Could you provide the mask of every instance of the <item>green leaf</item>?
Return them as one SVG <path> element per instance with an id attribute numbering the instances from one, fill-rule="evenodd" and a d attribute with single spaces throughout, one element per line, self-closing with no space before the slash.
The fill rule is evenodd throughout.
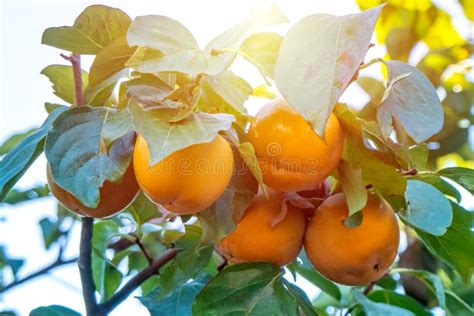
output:
<path id="1" fill-rule="evenodd" d="M 26 137 L 0 161 L 0 201 L 2 201 L 10 190 L 42 152 L 44 147 L 44 140 L 53 123 L 56 119 L 66 108 L 58 108 L 50 114 L 46 120 L 38 130 Z"/>
<path id="2" fill-rule="evenodd" d="M 351 162 L 354 167 L 362 170 L 362 177 L 365 184 L 369 184 L 373 186 L 375 192 L 383 196 L 385 200 L 391 204 L 395 211 L 405 210 L 406 206 L 404 195 L 406 188 L 406 180 L 397 169 L 396 165 L 393 165 L 393 157 L 384 155 L 381 152 L 368 149 L 362 136 L 364 131 L 371 131 L 370 126 L 358 118 L 355 113 L 345 106 L 339 105 L 334 109 L 336 114 L 345 131 L 345 142 L 343 155 L 343 159 Z"/>
<path id="3" fill-rule="evenodd" d="M 421 316 L 430 316 L 433 314 L 426 309 L 417 301 L 411 297 L 406 295 L 400 294 L 394 291 L 384 290 L 377 290 L 371 292 L 367 297 L 372 301 L 400 307 L 410 311 L 414 313 L 414 315 Z"/>
<path id="4" fill-rule="evenodd" d="M 15 147 L 25 138 L 36 131 L 37 131 L 37 128 L 34 128 L 27 131 L 16 134 L 15 134 L 7 139 L 4 143 L 0 145 L 0 156 L 6 154 Z"/>
<path id="5" fill-rule="evenodd" d="M 215 76 L 206 76 L 205 80 L 214 91 L 225 101 L 229 104 L 236 110 L 240 112 L 246 112 L 244 107 L 244 103 L 252 93 L 253 89 L 245 80 L 237 76 L 229 70 L 226 70 Z"/>
<path id="6" fill-rule="evenodd" d="M 192 113 L 180 122 L 174 123 L 168 122 L 161 119 L 159 114 L 159 110 L 145 110 L 139 106 L 136 102 L 131 102 L 129 109 L 133 116 L 133 123 L 135 131 L 142 136 L 147 142 L 149 146 L 150 156 L 150 165 L 154 165 L 176 151 L 195 144 L 210 142 L 214 139 L 219 131 L 229 129 L 234 120 L 233 116 L 225 114 Z"/>
<path id="7" fill-rule="evenodd" d="M 327 121 L 337 101 L 344 91 L 362 62 L 370 43 L 374 27 L 382 6 L 377 7 L 360 13 L 344 16 L 334 16 L 326 14 L 318 14 L 307 16 L 292 26 L 283 40 L 275 67 L 275 81 L 279 89 L 293 107 L 308 120 L 318 134 L 323 135 Z"/>
<path id="8" fill-rule="evenodd" d="M 283 270 L 273 264 L 263 263 L 249 263 L 237 264 L 227 267 L 211 280 L 197 296 L 193 306 L 193 314 L 200 315 L 223 315 L 227 314 L 244 315 L 297 315 L 298 306 L 293 297 L 287 291 L 282 281 Z"/>
<path id="9" fill-rule="evenodd" d="M 202 234 L 202 230 L 199 226 L 195 225 L 185 225 L 185 234 L 179 237 L 180 238 L 175 241 L 175 244 L 177 248 L 181 248 L 187 250 L 192 249 L 198 247 L 199 244 L 200 246 L 200 242 Z"/>
<path id="10" fill-rule="evenodd" d="M 64 26 L 60 27 L 54 27 L 48 28 L 44 31 L 42 36 L 41 43 L 46 45 L 51 46 L 73 52 L 83 54 L 95 54 L 101 50 L 102 46 L 98 43 L 97 43 L 80 30 L 76 28 L 68 26 Z"/>
<path id="11" fill-rule="evenodd" d="M 127 63 L 127 65 L 141 72 L 148 73 L 156 73 L 166 71 L 175 71 L 195 75 L 201 73 L 217 74 L 224 69 L 224 65 L 216 58 L 211 58 L 210 54 L 202 51 L 190 31 L 177 21 L 167 17 L 158 15 L 148 15 L 135 18 L 127 34 L 127 40 L 129 45 L 134 46 L 141 46 Z"/>
<path id="12" fill-rule="evenodd" d="M 101 5 L 93 5 L 86 8 L 76 19 L 73 26 L 52 27 L 45 30 L 42 36 L 42 44 L 43 44 L 80 54 L 95 54 L 117 37 L 125 34 L 132 20 L 121 10 Z"/>
<path id="13" fill-rule="evenodd" d="M 126 65 L 131 68 L 143 73 L 149 73 L 154 74 L 162 72 L 178 72 L 193 75 L 203 74 L 216 75 L 225 69 L 225 66 L 219 56 L 213 56 L 199 49 L 193 49 L 185 50 L 169 55 L 164 55 L 159 51 L 144 47 L 140 47 L 131 58 L 127 61 Z"/>
<path id="14" fill-rule="evenodd" d="M 44 75 L 50 80 L 53 85 L 54 94 L 65 101 L 71 104 L 76 104 L 75 89 L 73 70 L 72 66 L 60 65 L 51 65 L 44 68 L 40 73 Z M 85 88 L 88 84 L 88 72 L 81 70 L 81 75 L 83 86 L 83 93 Z"/>
<path id="15" fill-rule="evenodd" d="M 228 234 L 233 231 L 245 211 L 250 205 L 254 197 L 258 190 L 258 183 L 253 177 L 249 170 L 235 148 L 233 146 L 234 162 L 234 168 L 231 180 L 228 186 L 222 195 L 207 209 L 197 214 L 198 218 L 203 230 L 202 243 L 212 242 L 217 243 Z"/>
<path id="16" fill-rule="evenodd" d="M 283 38 L 282 36 L 276 33 L 268 32 L 264 32 L 260 33 L 257 33 L 250 36 L 241 44 L 239 51 L 246 60 L 255 65 L 264 78 L 269 78 L 273 79 L 274 69 L 278 54 Z"/>
<path id="17" fill-rule="evenodd" d="M 377 316 L 381 315 L 388 316 L 392 315 L 395 316 L 415 316 L 415 314 L 410 311 L 406 309 L 402 308 L 396 306 L 383 303 L 378 303 L 374 302 L 368 298 L 358 290 L 352 289 L 352 292 L 356 301 L 361 305 L 365 312 L 365 315 L 370 316 Z"/>
<path id="18" fill-rule="evenodd" d="M 444 194 L 454 198 L 457 202 L 461 202 L 461 195 L 459 191 L 448 182 L 446 181 L 441 177 L 435 174 L 430 174 L 426 175 L 418 175 L 413 179 L 417 179 L 427 183 L 433 186 Z"/>
<path id="19" fill-rule="evenodd" d="M 74 195 L 84 205 L 93 209 L 99 204 L 100 196 L 99 190 L 105 181 L 115 182 L 121 179 L 130 162 L 133 149 L 133 133 L 124 134 L 122 120 L 114 120 L 114 116 L 119 116 L 126 120 L 127 116 L 122 116 L 119 111 L 111 108 L 95 108 L 85 106 L 70 108 L 62 113 L 55 121 L 51 130 L 46 137 L 45 151 L 55 182 L 61 187 Z M 101 144 L 105 140 L 106 150 L 102 153 Z"/>
<path id="20" fill-rule="evenodd" d="M 244 38 L 264 26 L 281 24 L 289 21 L 277 5 L 273 4 L 266 7 L 256 9 L 251 11 L 249 15 L 244 20 L 225 31 L 209 42 L 206 46 L 206 50 L 210 51 L 214 49 L 238 48 Z M 229 53 L 225 55 L 224 60 L 228 60 L 233 58 L 233 53 Z"/>
<path id="21" fill-rule="evenodd" d="M 60 228 L 62 221 L 57 219 L 58 220 L 53 221 L 49 218 L 45 217 L 47 218 L 40 219 L 39 224 L 41 228 L 45 249 L 50 249 L 51 245 L 52 245 L 57 241 L 59 237 L 63 235 L 64 233 Z"/>
<path id="22" fill-rule="evenodd" d="M 233 231 L 237 223 L 234 222 L 232 218 L 233 206 L 232 204 L 233 200 L 233 193 L 231 190 L 227 190 L 209 207 L 198 214 L 199 221 L 203 229 L 203 243 L 218 242 L 224 238 L 228 234 Z"/>
<path id="23" fill-rule="evenodd" d="M 180 252 L 172 262 L 160 271 L 160 297 L 163 298 L 168 296 L 190 279 L 194 279 L 208 264 L 213 252 L 213 245 L 208 245 Z"/>
<path id="24" fill-rule="evenodd" d="M 474 170 L 472 169 L 460 167 L 451 167 L 453 168 L 448 168 L 440 170 L 437 173 L 441 176 L 448 178 L 456 182 L 462 186 L 470 192 L 474 194 Z"/>
<path id="25" fill-rule="evenodd" d="M 431 83 L 421 72 L 414 67 L 405 63 L 397 61 L 384 61 L 389 73 L 388 78 L 389 87 L 387 89 L 384 99 L 378 108 L 377 117 L 381 130 L 385 137 L 388 137 L 392 131 L 394 123 L 401 125 L 409 136 L 417 143 L 421 143 L 437 133 L 442 129 L 444 117 L 442 107 L 434 86 Z"/>
<path id="26" fill-rule="evenodd" d="M 192 306 L 197 295 L 205 285 L 207 281 L 207 278 L 200 278 L 184 284 L 175 289 L 173 293 L 164 298 L 163 299 L 159 288 L 144 296 L 138 298 L 142 304 L 146 307 L 152 316 L 166 315 L 169 316 L 192 316 Z"/>
<path id="27" fill-rule="evenodd" d="M 142 46 L 146 49 L 140 48 L 127 64 L 138 71 L 146 73 L 156 73 L 166 71 L 180 72 L 192 75 L 202 74 L 217 75 L 229 66 L 235 57 L 235 51 L 240 45 L 243 38 L 262 26 L 281 23 L 287 21 L 276 4 L 266 8 L 254 10 L 245 20 L 234 26 L 212 40 L 206 47 L 204 51 L 200 49 L 192 36 L 186 28 L 174 20 L 161 16 L 138 17 L 133 23 L 127 38 L 129 44 Z M 232 52 L 223 51 L 230 48 Z"/>
<path id="28" fill-rule="evenodd" d="M 258 159 L 256 155 L 255 150 L 253 146 L 250 142 L 246 141 L 238 145 L 238 150 L 241 156 L 249 170 L 255 178 L 259 185 L 262 190 L 265 190 L 262 171 L 261 171 Z"/>
<path id="29" fill-rule="evenodd" d="M 81 314 L 73 310 L 63 306 L 57 305 L 49 305 L 51 306 L 47 306 L 39 307 L 31 311 L 30 316 L 80 316 Z"/>
<path id="30" fill-rule="evenodd" d="M 362 176 L 362 170 L 354 168 L 351 163 L 346 161 L 342 161 L 338 168 L 339 180 L 344 194 L 346 198 L 349 210 L 349 216 L 350 216 L 360 211 L 364 208 L 367 203 L 367 192 Z"/>
<path id="31" fill-rule="evenodd" d="M 200 48 L 199 47 L 194 37 L 188 29 L 179 22 L 166 16 L 156 15 L 148 15 L 144 16 L 139 16 L 134 19 L 127 33 L 127 41 L 130 46 L 139 46 L 148 47 L 159 51 L 164 55 L 168 55 L 175 54 L 181 51 Z"/>
<path id="32" fill-rule="evenodd" d="M 124 36 L 119 36 L 102 49 L 95 58 L 90 70 L 89 79 L 89 83 L 85 91 L 85 98 L 88 104 L 96 106 L 100 106 L 103 105 L 113 92 L 115 86 L 119 80 L 128 74 L 125 64 L 135 51 L 137 47 L 129 47 Z"/>
<path id="33" fill-rule="evenodd" d="M 418 235 L 432 253 L 437 255 L 456 269 L 466 283 L 470 283 L 472 275 L 474 271 L 474 256 L 472 256 L 472 249 L 474 249 L 474 235 L 472 231 L 472 213 L 464 209 L 457 204 L 451 203 L 453 211 L 453 219 L 451 225 L 443 236 L 434 236 L 417 230 Z"/>
<path id="34" fill-rule="evenodd" d="M 90 69 L 89 78 L 89 87 L 93 87 L 104 81 L 123 69 L 127 60 L 132 56 L 136 49 L 136 47 L 130 47 L 127 42 L 125 36 L 120 36 L 111 42 L 98 53 Z"/>
<path id="35" fill-rule="evenodd" d="M 94 283 L 98 292 L 101 296 L 102 300 L 106 300 L 118 287 L 122 278 L 121 273 L 116 269 L 111 264 L 105 256 L 105 252 L 110 239 L 114 236 L 118 234 L 119 230 L 118 226 L 110 220 L 102 221 L 94 223 L 92 243 L 94 247 L 92 257 L 92 267 Z"/>
<path id="36" fill-rule="evenodd" d="M 46 111 L 49 115 L 51 113 L 58 108 L 64 107 L 65 108 L 66 106 L 61 104 L 53 103 L 46 102 L 44 105 Z"/>
<path id="37" fill-rule="evenodd" d="M 136 223 L 140 226 L 146 223 L 152 219 L 159 217 L 162 215 L 159 209 L 159 206 L 154 203 L 141 191 L 137 197 L 131 205 L 127 207 L 125 211 L 131 214 Z"/>
<path id="38" fill-rule="evenodd" d="M 446 301 L 445 292 L 441 281 L 438 276 L 434 274 L 427 271 L 421 270 L 417 270 L 401 268 L 392 269 L 391 273 L 407 273 L 415 277 L 424 283 L 427 287 L 435 296 L 437 300 L 440 307 L 446 309 Z"/>
<path id="39" fill-rule="evenodd" d="M 142 74 L 141 76 L 133 78 L 127 81 L 122 82 L 120 88 L 120 98 L 121 102 L 120 106 L 125 107 L 128 103 L 128 99 L 130 98 L 134 99 L 145 106 L 157 106 L 162 105 L 162 101 L 173 91 L 172 87 L 156 76 L 149 74 Z"/>
<path id="40" fill-rule="evenodd" d="M 244 130 L 247 125 L 249 121 L 250 117 L 247 113 L 247 111 L 244 107 L 237 111 L 233 106 L 228 103 L 219 95 L 214 90 L 209 84 L 207 80 L 203 80 L 200 87 L 201 89 L 201 95 L 197 107 L 198 111 L 212 113 L 216 112 L 230 114 L 234 116 L 236 121 L 235 124 L 240 128 Z"/>
<path id="41" fill-rule="evenodd" d="M 104 280 L 100 293 L 101 295 L 102 301 L 105 301 L 111 297 L 119 287 L 123 278 L 122 272 L 108 262 L 106 262 L 103 276 Z"/>
<path id="42" fill-rule="evenodd" d="M 415 168 L 419 170 L 426 169 L 426 167 L 428 160 L 429 154 L 429 150 L 427 144 L 420 144 L 418 145 L 414 145 L 409 148 L 410 162 L 409 168 Z"/>
<path id="43" fill-rule="evenodd" d="M 385 87 L 382 82 L 376 79 L 369 77 L 359 77 L 356 82 L 369 96 L 374 103 L 379 104 L 383 97 L 385 91 Z"/>
<path id="44" fill-rule="evenodd" d="M 418 180 L 408 180 L 406 194 L 409 205 L 407 212 L 398 213 L 400 216 L 411 225 L 428 233 L 436 236 L 440 236 L 444 235 L 447 229 L 452 224 L 453 214 L 451 205 L 443 194 L 431 185 Z"/>
<path id="45" fill-rule="evenodd" d="M 465 302 L 458 296 L 454 293 L 448 290 L 446 292 L 446 301 L 447 307 L 451 315 L 462 316 L 470 316 L 474 315 L 474 309 Z"/>
<path id="46" fill-rule="evenodd" d="M 307 280 L 319 288 L 325 293 L 331 296 L 337 301 L 341 301 L 342 297 L 341 291 L 337 285 L 323 276 L 316 270 L 314 268 L 308 259 L 306 254 L 303 250 L 298 257 L 302 260 L 302 263 L 297 265 L 296 269 L 297 273 L 304 277 Z"/>
<path id="47" fill-rule="evenodd" d="M 5 267 L 9 267 L 13 276 L 16 277 L 16 276 L 18 272 L 23 266 L 26 260 L 17 258 L 12 258 L 8 256 L 5 249 L 3 245 L 0 245 L 0 290 L 3 282 L 3 271 L 2 271 Z"/>
<path id="48" fill-rule="evenodd" d="M 311 302 L 304 291 L 302 289 L 291 283 L 287 280 L 286 279 L 282 279 L 285 285 L 289 292 L 294 298 L 297 302 L 302 315 L 312 315 L 316 316 L 319 315 L 316 311 L 314 307 L 312 306 Z"/>
<path id="49" fill-rule="evenodd" d="M 11 205 L 44 197 L 49 196 L 50 193 L 48 185 L 44 184 L 45 185 L 41 185 L 25 190 L 19 190 L 13 189 L 9 191 L 1 203 L 9 204 Z"/>

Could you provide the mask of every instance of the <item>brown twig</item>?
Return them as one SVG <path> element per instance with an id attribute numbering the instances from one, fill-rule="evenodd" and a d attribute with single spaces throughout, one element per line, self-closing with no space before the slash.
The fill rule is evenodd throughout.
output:
<path id="1" fill-rule="evenodd" d="M 16 280 L 5 286 L 0 288 L 0 294 L 5 292 L 13 288 L 33 279 L 43 275 L 49 273 L 50 271 L 62 266 L 76 262 L 77 262 L 78 258 L 76 257 L 77 258 L 66 259 L 68 260 L 59 259 L 47 266 L 33 273 L 28 275 L 23 278 Z"/>
<path id="2" fill-rule="evenodd" d="M 406 176 L 412 176 L 417 175 L 418 171 L 416 168 L 413 168 L 408 170 L 402 171 L 400 171 L 401 175 Z"/>
<path id="3" fill-rule="evenodd" d="M 220 264 L 217 267 L 217 271 L 219 271 L 219 272 L 223 270 L 228 264 L 228 260 L 227 259 L 223 257 L 224 261 Z"/>
<path id="4" fill-rule="evenodd" d="M 85 105 L 84 104 L 82 89 L 82 79 L 81 62 L 80 55 L 74 53 L 68 56 L 64 54 L 60 54 L 64 59 L 68 61 L 72 64 L 74 80 L 75 87 L 75 91 L 76 105 L 79 106 Z"/>
<path id="5" fill-rule="evenodd" d="M 153 258 L 149 255 L 144 246 L 139 237 L 138 236 L 135 238 L 135 242 L 139 247 L 141 251 L 146 258 L 148 262 L 148 263 L 150 266 L 153 262 Z"/>
<path id="6" fill-rule="evenodd" d="M 363 294 L 367 296 L 372 290 L 377 282 L 378 281 L 374 281 L 370 283 L 369 284 L 365 290 L 364 289 Z"/>
<path id="7" fill-rule="evenodd" d="M 133 277 L 117 292 L 106 302 L 99 306 L 100 312 L 106 314 L 113 310 L 117 306 L 131 294 L 136 289 L 145 281 L 152 276 L 158 273 L 161 267 L 170 261 L 174 259 L 179 251 L 179 249 L 174 248 L 166 251 L 158 258 L 152 261 L 152 263 L 147 267 Z"/>

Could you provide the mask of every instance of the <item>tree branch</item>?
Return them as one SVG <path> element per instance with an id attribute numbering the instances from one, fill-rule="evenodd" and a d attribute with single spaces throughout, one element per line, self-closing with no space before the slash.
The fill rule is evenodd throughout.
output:
<path id="1" fill-rule="evenodd" d="M 33 273 L 28 275 L 21 279 L 12 282 L 4 287 L 0 287 L 0 294 L 5 292 L 15 287 L 33 279 L 48 273 L 52 270 L 61 266 L 76 262 L 78 259 L 77 257 L 71 259 L 63 260 L 59 258 L 54 262 L 47 266 Z"/>
<path id="2" fill-rule="evenodd" d="M 146 258 L 148 262 L 148 263 L 150 266 L 153 262 L 153 258 L 149 255 L 140 239 L 141 238 L 137 236 L 135 239 L 135 242 L 139 247 L 141 251 Z"/>
<path id="3" fill-rule="evenodd" d="M 168 262 L 174 259 L 179 251 L 179 249 L 174 248 L 166 251 L 158 258 L 152 261 L 152 263 L 147 267 L 133 277 L 117 292 L 106 302 L 100 305 L 101 312 L 108 313 L 116 307 L 144 282 L 149 278 L 154 275 L 158 273 L 161 267 Z"/>
<path id="4" fill-rule="evenodd" d="M 15 280 L 9 284 L 3 287 L 0 287 L 0 293 L 3 293 L 19 285 L 38 277 L 48 273 L 52 270 L 61 266 L 76 262 L 78 261 L 78 257 L 72 258 L 67 260 L 63 259 L 63 254 L 66 248 L 69 238 L 69 233 L 71 229 L 74 224 L 73 220 L 71 227 L 67 230 L 66 230 L 65 234 L 61 236 L 60 240 L 58 240 L 59 246 L 58 254 L 56 260 L 50 264 L 28 275 L 21 279 Z"/>
<path id="5" fill-rule="evenodd" d="M 96 288 L 93 280 L 92 261 L 92 247 L 93 225 L 93 218 L 83 217 L 82 220 L 82 227 L 80 245 L 80 255 L 78 264 L 80 272 L 82 286 L 82 290 L 85 304 L 87 315 L 100 315 L 98 312 L 98 306 L 95 294 Z"/>
<path id="6" fill-rule="evenodd" d="M 80 55 L 74 53 L 69 56 L 62 54 L 60 56 L 67 60 L 72 64 L 73 70 L 74 79 L 75 87 L 75 92 L 76 102 L 77 106 L 81 106 L 84 105 L 83 95 L 82 90 L 82 79 L 81 62 Z"/>

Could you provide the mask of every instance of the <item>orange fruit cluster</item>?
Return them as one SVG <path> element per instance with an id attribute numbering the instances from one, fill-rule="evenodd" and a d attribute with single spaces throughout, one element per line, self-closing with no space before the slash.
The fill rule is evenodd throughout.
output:
<path id="1" fill-rule="evenodd" d="M 399 241 L 399 231 L 397 219 L 392 209 L 383 199 L 371 194 L 368 203 L 362 211 L 363 219 L 359 226 L 351 228 L 343 224 L 348 215 L 347 203 L 342 193 L 330 195 L 327 179 L 338 166 L 342 156 L 344 140 L 344 132 L 336 116 L 331 114 L 326 126 L 324 139 L 317 135 L 306 120 L 285 101 L 275 100 L 264 106 L 255 117 L 248 131 L 248 138 L 254 147 L 268 193 L 261 193 L 257 195 L 232 232 L 217 244 L 217 250 L 231 262 L 258 261 L 272 262 L 277 265 L 286 265 L 297 257 L 303 245 L 309 259 L 317 270 L 330 279 L 341 284 L 355 285 L 376 281 L 384 274 L 395 259 Z M 75 197 L 56 185 L 48 169 L 48 181 L 52 192 L 60 202 L 73 211 L 81 215 L 100 218 L 113 215 L 131 203 L 140 189 L 153 201 L 170 211 L 182 215 L 195 214 L 211 206 L 223 193 L 228 186 L 235 168 L 244 164 L 240 157 L 235 157 L 230 144 L 219 134 L 212 141 L 193 145 L 176 151 L 155 165 L 149 166 L 150 157 L 149 148 L 145 139 L 138 135 L 135 146 L 132 163 L 119 183 L 105 182 L 100 191 L 100 203 L 96 209 L 84 207 Z M 258 184 L 251 175 L 251 190 L 256 192 Z"/>

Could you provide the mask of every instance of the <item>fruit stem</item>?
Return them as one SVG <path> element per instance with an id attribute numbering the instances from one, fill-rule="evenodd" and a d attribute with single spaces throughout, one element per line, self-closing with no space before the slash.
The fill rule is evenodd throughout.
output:
<path id="1" fill-rule="evenodd" d="M 362 64 L 359 66 L 359 70 L 361 70 L 367 68 L 372 65 L 376 63 L 381 62 L 383 63 L 383 59 L 381 58 L 377 58 L 373 59 L 366 63 Z"/>
<path id="2" fill-rule="evenodd" d="M 377 281 L 372 281 L 374 282 L 371 282 L 363 292 L 363 294 L 367 296 L 372 290 L 374 287 Z"/>

